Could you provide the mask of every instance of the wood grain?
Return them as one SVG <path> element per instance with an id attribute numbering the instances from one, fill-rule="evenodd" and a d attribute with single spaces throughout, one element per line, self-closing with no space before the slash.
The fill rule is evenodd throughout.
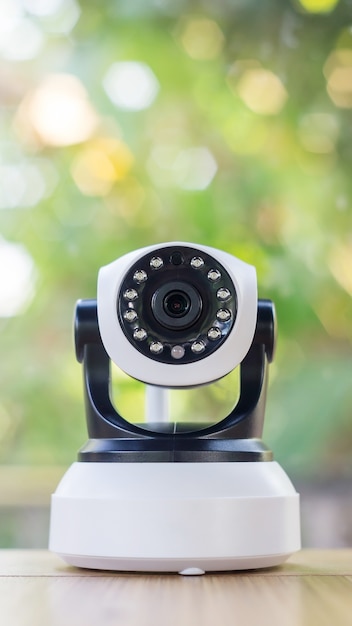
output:
<path id="1" fill-rule="evenodd" d="M 352 626 L 352 550 L 336 551 L 303 551 L 293 557 L 282 567 L 252 572 L 208 574 L 200 577 L 183 577 L 176 574 L 134 574 L 90 571 L 68 567 L 57 557 L 45 551 L 0 551 L 0 606 L 1 624 L 8 626 L 169 626 L 323 626 Z"/>

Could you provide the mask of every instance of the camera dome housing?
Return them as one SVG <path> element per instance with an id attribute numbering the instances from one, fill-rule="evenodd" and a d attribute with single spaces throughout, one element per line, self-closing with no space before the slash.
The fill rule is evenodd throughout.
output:
<path id="1" fill-rule="evenodd" d="M 190 387 L 213 382 L 233 370 L 245 357 L 253 340 L 257 319 L 257 288 L 255 268 L 227 253 L 209 247 L 179 242 L 174 242 L 140 249 L 124 256 L 101 269 L 98 278 L 97 308 L 99 328 L 103 344 L 111 360 L 128 374 L 144 383 L 167 387 Z"/>

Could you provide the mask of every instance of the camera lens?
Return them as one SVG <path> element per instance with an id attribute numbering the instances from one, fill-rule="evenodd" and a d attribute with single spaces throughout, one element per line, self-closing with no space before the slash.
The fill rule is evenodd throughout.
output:
<path id="1" fill-rule="evenodd" d="M 182 317 L 188 313 L 191 304 L 190 299 L 186 293 L 179 291 L 174 291 L 165 296 L 163 305 L 166 313 L 173 317 Z"/>
<path id="2" fill-rule="evenodd" d="M 154 317 L 163 327 L 173 330 L 181 330 L 189 327 L 197 321 L 202 313 L 203 305 L 201 297 L 197 289 L 191 284 L 181 281 L 171 281 L 158 288 L 152 296 L 151 307 Z"/>

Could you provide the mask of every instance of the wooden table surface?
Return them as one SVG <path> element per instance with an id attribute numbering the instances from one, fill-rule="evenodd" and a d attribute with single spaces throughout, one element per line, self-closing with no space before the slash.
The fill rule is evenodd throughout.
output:
<path id="1" fill-rule="evenodd" d="M 183 577 L 177 574 L 144 574 L 118 573 L 84 570 L 67 566 L 57 557 L 45 551 L 0 551 L 0 624 L 6 626 L 251 626 L 352 626 L 352 550 L 303 551 L 295 555 L 282 567 L 239 573 L 212 573 L 195 577 Z"/>

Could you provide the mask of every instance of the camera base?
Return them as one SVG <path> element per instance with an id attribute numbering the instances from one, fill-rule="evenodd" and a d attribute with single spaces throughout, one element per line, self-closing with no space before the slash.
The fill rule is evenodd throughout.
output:
<path id="1" fill-rule="evenodd" d="M 178 572 L 182 574 L 201 574 L 207 571 L 253 569 L 274 566 L 283 562 L 300 547 L 299 496 L 282 468 L 274 461 L 259 462 L 209 463 L 93 463 L 76 462 L 69 468 L 52 497 L 49 549 L 63 558 L 68 564 L 86 568 L 128 571 Z"/>

